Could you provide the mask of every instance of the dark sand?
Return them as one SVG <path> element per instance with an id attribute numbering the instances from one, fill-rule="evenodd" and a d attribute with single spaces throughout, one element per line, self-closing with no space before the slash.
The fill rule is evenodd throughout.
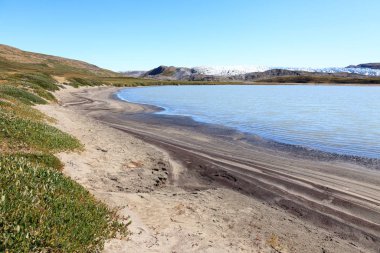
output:
<path id="1" fill-rule="evenodd" d="M 190 192 L 201 192 L 208 189 L 227 188 L 264 203 L 272 208 L 284 210 L 289 216 L 333 234 L 332 242 L 336 238 L 348 244 L 351 252 L 380 252 L 380 173 L 378 160 L 342 156 L 307 150 L 303 148 L 273 143 L 223 127 L 198 123 L 187 117 L 178 117 L 152 114 L 157 107 L 133 104 L 117 100 L 113 94 L 118 90 L 114 88 L 104 88 L 80 91 L 63 101 L 64 106 L 91 117 L 111 127 L 125 132 L 168 152 L 169 156 L 187 168 L 176 175 L 169 173 L 169 183 Z M 343 252 L 338 245 L 329 249 L 320 248 L 309 252 Z M 302 250 L 296 252 L 307 252 Z"/>

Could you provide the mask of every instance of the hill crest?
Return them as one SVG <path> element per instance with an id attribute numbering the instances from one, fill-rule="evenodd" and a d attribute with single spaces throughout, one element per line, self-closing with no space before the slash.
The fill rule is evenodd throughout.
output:
<path id="1" fill-rule="evenodd" d="M 119 74 L 112 71 L 104 69 L 92 64 L 83 61 L 77 60 L 56 56 L 32 52 L 24 51 L 20 49 L 6 45 L 0 43 L 0 69 L 12 71 L 12 69 L 16 71 L 20 69 L 27 70 L 40 70 L 48 72 L 58 72 L 57 74 L 61 73 L 70 72 L 88 74 L 93 74 L 101 76 L 114 76 Z"/>

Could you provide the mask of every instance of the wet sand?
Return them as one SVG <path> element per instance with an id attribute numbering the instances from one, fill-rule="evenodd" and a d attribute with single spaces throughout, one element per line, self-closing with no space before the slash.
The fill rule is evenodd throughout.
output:
<path id="1" fill-rule="evenodd" d="M 61 106 L 56 105 L 40 106 L 41 110 L 58 119 L 58 126 L 75 135 L 85 143 L 88 154 L 61 154 L 67 174 L 84 185 L 97 197 L 107 202 L 110 206 L 120 208 L 121 215 L 130 215 L 133 221 L 131 229 L 135 232 L 129 241 L 113 240 L 106 245 L 106 252 L 128 252 L 135 247 L 143 252 L 380 252 L 380 172 L 377 161 L 313 152 L 304 149 L 275 144 L 222 127 L 197 123 L 188 118 L 151 114 L 158 108 L 123 102 L 115 99 L 116 88 L 92 88 L 83 90 L 66 89 L 57 93 Z M 100 128 L 94 133 L 88 133 L 90 127 Z M 86 158 L 90 160 L 91 167 L 82 163 Z M 107 146 L 118 151 L 109 152 Z M 99 161 L 98 152 L 104 161 Z"/>

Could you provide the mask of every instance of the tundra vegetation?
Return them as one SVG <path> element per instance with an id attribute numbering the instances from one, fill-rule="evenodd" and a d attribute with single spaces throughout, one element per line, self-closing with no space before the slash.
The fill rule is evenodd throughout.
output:
<path id="1" fill-rule="evenodd" d="M 95 252 L 101 250 L 106 239 L 118 236 L 127 236 L 127 225 L 120 220 L 115 210 L 111 210 L 104 204 L 95 199 L 85 188 L 64 175 L 61 171 L 63 165 L 54 154 L 65 151 L 80 152 L 83 148 L 80 142 L 72 136 L 48 124 L 54 120 L 34 109 L 33 105 L 51 103 L 56 101 L 52 92 L 59 89 L 57 82 L 48 74 L 36 72 L 8 73 L 2 72 L 0 76 L 0 252 Z"/>

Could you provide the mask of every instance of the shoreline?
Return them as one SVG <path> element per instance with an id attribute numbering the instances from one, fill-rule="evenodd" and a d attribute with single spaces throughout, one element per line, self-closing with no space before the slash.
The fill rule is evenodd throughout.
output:
<path id="1" fill-rule="evenodd" d="M 248 252 L 252 251 L 273 252 L 332 252 L 377 252 L 380 238 L 380 206 L 379 192 L 380 178 L 378 171 L 369 170 L 358 164 L 340 160 L 324 161 L 291 156 L 289 152 L 270 149 L 264 146 L 256 146 L 248 142 L 246 136 L 226 130 L 211 130 L 205 126 L 184 121 L 179 125 L 178 118 L 162 117 L 155 120 L 150 114 L 154 108 L 114 100 L 111 95 L 120 88 L 103 88 L 74 89 L 62 90 L 57 93 L 61 106 L 56 105 L 40 106 L 42 111 L 58 119 L 58 126 L 67 132 L 75 134 L 89 150 L 84 154 L 61 154 L 60 158 L 65 162 L 65 173 L 85 186 L 96 196 L 114 208 L 122 206 L 121 214 L 131 216 L 134 234 L 129 241 L 113 241 L 106 245 L 106 252 L 144 248 L 141 252 L 165 252 L 176 250 L 183 252 L 203 251 L 208 252 Z M 91 127 L 95 127 L 95 133 L 89 133 Z"/>
<path id="2" fill-rule="evenodd" d="M 231 136 L 238 136 L 253 145 L 259 145 L 271 149 L 275 149 L 282 151 L 289 152 L 289 155 L 298 157 L 323 161 L 336 161 L 349 162 L 364 166 L 371 169 L 380 170 L 380 158 L 374 158 L 362 156 L 336 153 L 305 146 L 281 142 L 266 138 L 256 134 L 244 132 L 234 128 L 217 124 L 198 121 L 191 116 L 184 115 L 160 114 L 154 114 L 157 112 L 164 112 L 166 109 L 160 106 L 142 103 L 137 103 L 128 101 L 120 97 L 117 93 L 126 88 L 122 88 L 109 95 L 109 98 L 131 104 L 141 107 L 141 112 L 134 112 L 137 113 L 146 113 L 151 114 L 147 117 L 151 117 L 158 121 L 171 121 L 167 124 L 179 124 L 180 120 L 182 125 L 200 126 L 204 134 L 217 135 L 223 138 L 228 138 Z"/>

